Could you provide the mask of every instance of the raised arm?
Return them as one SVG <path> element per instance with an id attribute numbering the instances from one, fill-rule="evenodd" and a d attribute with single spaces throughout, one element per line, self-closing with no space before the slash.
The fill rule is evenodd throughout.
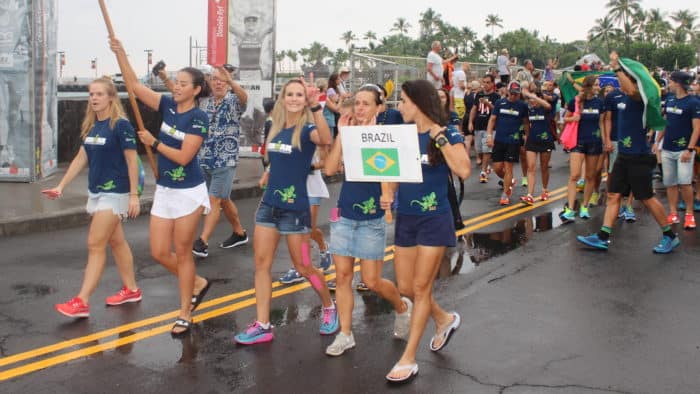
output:
<path id="1" fill-rule="evenodd" d="M 127 59 L 125 51 L 121 43 L 118 39 L 114 38 L 110 40 L 110 47 L 117 57 L 123 59 L 120 63 L 123 68 L 122 72 L 124 80 L 131 86 L 133 87 L 133 92 L 145 105 L 154 110 L 158 110 L 161 98 L 161 94 L 140 83 L 133 69 Z"/>

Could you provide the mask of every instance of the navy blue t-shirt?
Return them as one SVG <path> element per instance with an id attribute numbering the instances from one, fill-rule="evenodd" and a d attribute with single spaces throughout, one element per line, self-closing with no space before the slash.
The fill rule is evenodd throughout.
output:
<path id="1" fill-rule="evenodd" d="M 605 95 L 604 106 L 605 104 L 605 111 L 611 113 L 611 129 L 610 134 L 611 141 L 618 141 L 618 127 L 617 120 L 618 106 L 622 101 L 625 95 L 617 88 Z"/>
<path id="2" fill-rule="evenodd" d="M 523 119 L 527 119 L 528 115 L 528 107 L 526 103 L 520 100 L 512 102 L 504 98 L 497 101 L 491 116 L 496 116 L 495 131 L 495 142 L 511 144 L 519 144 L 521 139 L 520 130 L 522 129 Z"/>
<path id="3" fill-rule="evenodd" d="M 423 183 L 400 183 L 398 190 L 398 213 L 408 215 L 432 215 L 450 212 L 450 207 L 447 195 L 448 191 L 448 185 L 447 181 L 450 170 L 447 164 L 443 162 L 435 166 L 430 166 L 428 158 L 428 146 L 433 142 L 428 132 L 418 134 L 421 157 Z M 448 127 L 445 133 L 451 145 L 464 143 L 464 139 L 461 133 L 454 127 Z"/>
<path id="4" fill-rule="evenodd" d="M 91 193 L 128 193 L 130 189 L 127 164 L 123 152 L 128 149 L 136 149 L 135 134 L 132 125 L 125 119 L 118 119 L 113 130 L 110 126 L 110 118 L 100 121 L 96 121 L 83 142 L 83 146 L 87 154 L 89 170 L 88 179 L 88 188 Z"/>
<path id="5" fill-rule="evenodd" d="M 553 93 L 543 92 L 543 96 L 544 95 L 552 97 L 552 101 L 547 101 L 551 106 L 551 108 L 548 114 L 550 120 L 551 119 L 555 119 L 557 112 L 557 102 L 559 101 L 559 97 L 560 96 L 555 93 Z"/>
<path id="6" fill-rule="evenodd" d="M 618 111 L 617 121 L 619 134 L 618 145 L 618 149 L 619 153 L 631 155 L 646 155 L 651 153 L 651 151 L 643 124 L 643 120 L 644 104 L 642 100 L 637 101 L 628 96 L 623 94 L 623 98 L 617 107 Z"/>
<path id="7" fill-rule="evenodd" d="M 206 140 L 209 124 L 209 120 L 207 114 L 199 108 L 195 107 L 183 113 L 177 113 L 177 105 L 171 97 L 162 94 L 159 107 L 159 111 L 162 117 L 162 122 L 159 137 L 164 145 L 180 150 L 185 137 L 188 133 Z M 204 182 L 197 154 L 187 165 L 183 166 L 169 159 L 164 154 L 158 154 L 158 163 L 159 178 L 157 184 L 165 187 L 181 189 L 194 187 Z"/>
<path id="8" fill-rule="evenodd" d="M 677 152 L 687 149 L 693 129 L 693 119 L 700 119 L 700 99 L 696 96 L 689 95 L 681 99 L 674 97 L 668 97 L 666 103 L 665 111 L 668 124 L 665 130 L 663 145 L 664 150 Z"/>
<path id="9" fill-rule="evenodd" d="M 302 127 L 300 139 L 301 150 L 291 144 L 295 127 L 283 129 L 266 144 L 271 168 L 267 187 L 262 200 L 266 204 L 283 209 L 299 211 L 309 209 L 309 203 L 306 182 L 316 146 L 310 137 L 311 132 L 317 128 L 314 124 L 308 123 Z"/>
<path id="10" fill-rule="evenodd" d="M 376 125 L 386 125 L 403 124 L 404 122 L 401 114 L 398 110 L 389 108 L 385 111 L 377 115 L 376 120 Z"/>
<path id="11" fill-rule="evenodd" d="M 345 181 L 342 185 L 338 201 L 338 207 L 340 210 L 340 216 L 344 217 L 348 219 L 361 221 L 379 218 L 384 216 L 385 211 L 380 208 L 381 185 L 377 182 L 351 182 Z"/>
<path id="12" fill-rule="evenodd" d="M 586 143 L 602 143 L 602 136 L 599 122 L 601 117 L 605 111 L 605 107 L 603 101 L 596 96 L 589 100 L 581 100 L 580 104 L 581 112 L 578 131 L 578 137 L 577 141 L 579 144 Z M 567 109 L 569 112 L 574 113 L 575 107 L 575 99 L 572 99 L 568 104 Z"/>
<path id="13" fill-rule="evenodd" d="M 529 113 L 530 129 L 528 139 L 529 141 L 538 142 L 550 142 L 553 140 L 549 130 L 548 115 L 549 111 L 540 105 L 535 107 L 529 106 Z"/>

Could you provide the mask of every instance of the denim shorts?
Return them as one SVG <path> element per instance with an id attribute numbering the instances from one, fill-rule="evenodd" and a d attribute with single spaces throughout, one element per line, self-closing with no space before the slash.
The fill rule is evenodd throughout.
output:
<path id="1" fill-rule="evenodd" d="M 663 182 L 665 186 L 690 185 L 692 182 L 694 167 L 694 157 L 696 153 L 692 151 L 690 159 L 688 162 L 681 162 L 680 157 L 685 152 L 685 150 L 677 152 L 662 150 L 661 154 L 663 175 Z"/>
<path id="2" fill-rule="evenodd" d="M 492 153 L 492 148 L 488 146 L 487 141 L 487 134 L 486 130 L 476 130 L 475 133 L 475 148 L 478 153 Z"/>
<path id="3" fill-rule="evenodd" d="M 341 216 L 339 221 L 331 223 L 330 234 L 330 253 L 335 255 L 353 257 L 366 260 L 383 260 L 385 255 L 386 237 L 386 226 L 384 217 L 368 220 L 353 220 Z"/>
<path id="4" fill-rule="evenodd" d="M 320 206 L 321 204 L 321 197 L 308 197 L 310 207 L 311 206 Z"/>
<path id="5" fill-rule="evenodd" d="M 311 226 L 310 212 L 309 209 L 301 210 L 290 210 L 271 206 L 261 201 L 257 210 L 255 218 L 256 225 L 260 225 L 265 227 L 269 227 L 277 229 L 279 233 L 284 235 L 289 234 L 306 234 L 310 232 Z"/>
<path id="6" fill-rule="evenodd" d="M 456 237 L 454 223 L 454 219 L 451 212 L 431 215 L 409 215 L 397 214 L 395 228 L 395 242 L 396 246 L 404 247 L 425 246 L 439 246 L 454 247 L 456 244 Z"/>
<path id="7" fill-rule="evenodd" d="M 202 168 L 203 175 L 204 175 L 209 195 L 221 199 L 229 199 L 231 193 L 232 187 L 236 172 L 236 167 L 219 167 L 221 168 L 208 169 Z"/>

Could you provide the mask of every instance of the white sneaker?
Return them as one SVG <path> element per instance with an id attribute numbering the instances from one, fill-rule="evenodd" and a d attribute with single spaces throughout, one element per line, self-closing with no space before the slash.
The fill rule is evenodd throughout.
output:
<path id="1" fill-rule="evenodd" d="M 401 297 L 402 301 L 407 304 L 407 310 L 403 313 L 395 313 L 394 337 L 400 339 L 407 340 L 409 335 L 412 309 L 413 305 L 411 301 L 405 297 Z"/>
<path id="2" fill-rule="evenodd" d="M 347 350 L 355 347 L 355 343 L 353 334 L 347 335 L 341 332 L 339 332 L 336 336 L 332 344 L 328 346 L 326 350 L 326 354 L 330 356 L 339 356 L 343 354 Z"/>

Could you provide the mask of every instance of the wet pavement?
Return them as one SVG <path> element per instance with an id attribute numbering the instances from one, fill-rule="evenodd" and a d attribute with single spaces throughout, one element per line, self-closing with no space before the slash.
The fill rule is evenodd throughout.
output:
<path id="1" fill-rule="evenodd" d="M 214 245 L 228 236 L 228 229 L 222 223 L 212 237 L 209 258 L 198 260 L 198 271 L 215 283 L 195 317 L 198 322 L 187 339 L 172 339 L 168 333 L 177 307 L 176 279 L 150 259 L 148 251 L 148 216 L 126 223 L 126 233 L 135 256 L 138 282 L 145 294 L 142 303 L 106 308 L 102 300 L 121 286 L 110 256 L 103 280 L 93 296 L 90 319 L 70 320 L 55 313 L 52 305 L 72 297 L 80 285 L 84 264 L 86 227 L 1 238 L 0 317 L 0 391 L 11 393 L 107 393 L 120 392 L 185 393 L 267 392 L 314 393 L 328 392 L 373 393 L 393 391 L 428 393 L 697 393 L 700 382 L 700 318 L 696 307 L 700 294 L 700 239 L 696 232 L 679 231 L 683 244 L 670 256 L 653 255 L 651 249 L 661 234 L 648 212 L 638 206 L 638 222 L 617 224 L 608 253 L 584 249 L 577 244 L 574 236 L 598 230 L 604 208 L 592 208 L 593 219 L 562 226 L 557 215 L 563 205 L 563 187 L 567 169 L 564 156 L 557 154 L 554 161 L 551 201 L 530 206 L 499 207 L 495 180 L 484 186 L 470 178 L 462 208 L 468 231 L 444 259 L 435 288 L 436 299 L 447 309 L 460 312 L 463 324 L 445 349 L 438 353 L 428 351 L 428 340 L 435 327 L 430 322 L 418 354 L 420 373 L 413 382 L 398 388 L 386 384 L 383 377 L 402 353 L 404 343 L 391 338 L 394 318 L 390 306 L 371 292 L 357 292 L 353 321 L 356 348 L 337 358 L 325 357 L 324 349 L 334 338 L 317 335 L 321 304 L 306 283 L 275 286 L 271 312 L 276 336 L 272 343 L 246 347 L 234 346 L 231 335 L 244 328 L 254 317 L 252 245 L 225 250 Z M 251 230 L 257 198 L 237 200 L 245 228 Z M 280 245 L 272 271 L 276 278 L 290 267 L 285 245 Z M 319 215 L 321 228 L 328 234 L 327 215 L 331 204 L 326 200 Z M 384 273 L 393 279 L 390 249 Z M 337 195 L 338 184 L 330 186 L 332 195 Z"/>

